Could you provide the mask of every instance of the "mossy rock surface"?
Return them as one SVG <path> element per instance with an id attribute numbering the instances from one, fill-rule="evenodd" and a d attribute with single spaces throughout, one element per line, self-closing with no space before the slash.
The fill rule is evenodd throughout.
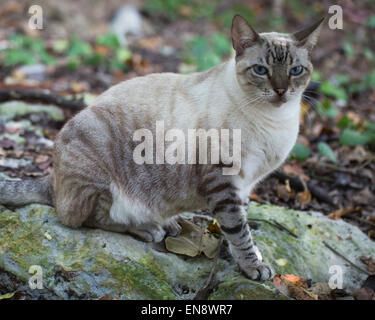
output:
<path id="1" fill-rule="evenodd" d="M 52 207 L 34 204 L 12 211 L 0 206 L 0 282 L 6 274 L 10 274 L 26 285 L 30 277 L 28 270 L 33 265 L 42 266 L 44 289 L 39 292 L 49 298 L 64 299 L 96 299 L 106 295 L 123 299 L 191 299 L 205 284 L 213 262 L 202 255 L 195 258 L 189 258 L 162 251 L 155 246 L 138 241 L 131 236 L 86 228 L 72 229 L 62 226 L 57 220 Z M 341 266 L 344 271 L 344 289 L 353 290 L 360 286 L 367 276 L 354 268 L 324 245 L 324 241 L 362 268 L 366 268 L 359 260 L 360 256 L 374 256 L 375 244 L 357 228 L 342 221 L 332 221 L 318 213 L 310 212 L 300 212 L 273 206 L 252 204 L 249 210 L 249 219 L 262 219 L 256 222 L 258 228 L 253 231 L 254 240 L 261 251 L 265 261 L 272 263 L 278 273 L 292 273 L 314 281 L 327 282 L 332 275 L 328 272 L 331 265 Z M 230 258 L 219 258 L 215 279 L 219 284 L 215 291 L 210 294 L 209 299 L 286 299 L 275 290 L 271 282 L 260 283 L 248 280 L 240 274 L 238 268 Z M 297 239 L 263 220 L 279 222 L 297 235 Z M 6 293 L 6 288 L 0 285 L 0 295 Z M 34 299 L 38 294 L 38 288 L 32 291 Z"/>

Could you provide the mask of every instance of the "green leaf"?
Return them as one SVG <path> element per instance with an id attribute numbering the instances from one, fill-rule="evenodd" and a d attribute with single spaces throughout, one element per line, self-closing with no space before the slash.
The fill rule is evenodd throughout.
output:
<path id="1" fill-rule="evenodd" d="M 371 27 L 371 28 L 375 28 L 375 15 L 373 15 L 368 19 L 367 24 L 367 25 Z"/>
<path id="2" fill-rule="evenodd" d="M 342 48 L 345 53 L 349 59 L 353 59 L 355 56 L 355 50 L 352 44 L 348 41 L 346 41 L 342 46 Z"/>
<path id="3" fill-rule="evenodd" d="M 73 56 L 69 57 L 68 63 L 67 65 L 70 69 L 75 70 L 77 69 L 80 63 L 80 59 L 76 56 Z"/>
<path id="4" fill-rule="evenodd" d="M 293 148 L 292 153 L 295 157 L 297 160 L 304 161 L 308 158 L 310 154 L 310 150 L 309 147 L 303 145 L 297 142 Z"/>
<path id="5" fill-rule="evenodd" d="M 116 59 L 121 62 L 125 62 L 129 60 L 132 56 L 132 52 L 129 50 L 125 48 L 120 48 L 116 50 Z"/>
<path id="6" fill-rule="evenodd" d="M 112 48 L 118 48 L 120 47 L 120 43 L 116 35 L 111 33 L 109 34 L 108 34 L 100 36 L 96 39 L 96 43 L 100 45 Z"/>
<path id="7" fill-rule="evenodd" d="M 86 59 L 85 60 L 85 64 L 90 65 L 97 66 L 104 61 L 104 56 L 101 55 L 97 53 L 94 53 L 94 54 L 90 56 Z"/>
<path id="8" fill-rule="evenodd" d="M 197 66 L 197 71 L 203 71 L 212 67 L 216 65 L 222 61 L 225 56 L 229 56 L 231 52 L 231 44 L 228 39 L 224 34 L 217 33 L 213 33 L 210 37 L 197 37 L 188 42 L 186 46 L 185 62 Z"/>
<path id="9" fill-rule="evenodd" d="M 346 115 L 344 115 L 337 123 L 337 127 L 339 127 L 341 129 L 349 128 L 353 127 L 354 124 L 352 120 Z"/>
<path id="10" fill-rule="evenodd" d="M 72 40 L 71 46 L 68 52 L 68 56 L 72 57 L 73 56 L 77 56 L 75 57 L 82 56 L 88 56 L 92 54 L 92 48 L 90 44 L 81 40 L 76 37 L 73 37 Z"/>
<path id="11" fill-rule="evenodd" d="M 66 51 L 69 45 L 69 44 L 68 40 L 64 39 L 58 39 L 60 40 L 56 40 L 53 44 L 53 50 L 57 53 L 62 53 Z"/>
<path id="12" fill-rule="evenodd" d="M 368 140 L 367 144 L 368 143 L 375 143 L 375 131 L 371 130 L 366 130 L 363 132 L 363 136 L 367 138 Z"/>
<path id="13" fill-rule="evenodd" d="M 317 110 L 320 115 L 326 116 L 330 118 L 334 118 L 337 116 L 338 112 L 337 108 L 332 104 L 330 100 L 326 99 L 321 102 L 317 104 Z"/>
<path id="14" fill-rule="evenodd" d="M 365 122 L 365 127 L 370 130 L 375 131 L 375 124 L 374 122 L 366 121 Z"/>
<path id="15" fill-rule="evenodd" d="M 334 97 L 335 99 L 342 100 L 347 100 L 347 96 L 346 92 L 343 88 L 335 86 L 331 82 L 325 81 L 324 81 L 321 83 L 320 90 L 325 95 Z"/>
<path id="16" fill-rule="evenodd" d="M 342 145 L 352 146 L 363 145 L 369 142 L 370 140 L 369 136 L 364 135 L 357 131 L 350 129 L 347 128 L 341 133 L 339 141 Z"/>
<path id="17" fill-rule="evenodd" d="M 5 55 L 4 60 L 4 64 L 8 66 L 18 65 L 22 65 L 35 64 L 36 60 L 30 51 L 23 49 L 7 49 Z"/>
<path id="18" fill-rule="evenodd" d="M 317 71 L 313 71 L 312 76 L 312 80 L 315 81 L 320 81 L 321 77 L 322 77 L 321 73 Z"/>
<path id="19" fill-rule="evenodd" d="M 12 293 L 3 294 L 5 295 L 0 295 L 0 300 L 7 299 L 9 299 L 13 297 L 15 293 L 16 292 L 10 292 Z"/>
<path id="20" fill-rule="evenodd" d="M 328 144 L 324 142 L 319 142 L 317 148 L 318 146 L 318 152 L 319 150 L 320 154 L 326 157 L 330 160 L 335 163 L 337 163 L 337 158 L 334 152 Z"/>

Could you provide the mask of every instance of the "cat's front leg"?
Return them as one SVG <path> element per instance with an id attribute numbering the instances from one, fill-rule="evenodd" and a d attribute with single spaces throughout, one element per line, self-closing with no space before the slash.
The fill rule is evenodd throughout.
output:
<path id="1" fill-rule="evenodd" d="M 233 256 L 246 276 L 254 280 L 267 280 L 273 278 L 274 274 L 272 267 L 260 260 L 256 252 L 256 248 L 253 242 L 249 226 L 247 222 L 246 215 L 245 205 L 241 200 L 237 192 L 237 189 L 233 187 L 231 183 L 227 182 L 213 183 L 211 187 L 206 192 L 208 203 L 213 215 L 218 221 L 225 236 L 228 241 Z"/>

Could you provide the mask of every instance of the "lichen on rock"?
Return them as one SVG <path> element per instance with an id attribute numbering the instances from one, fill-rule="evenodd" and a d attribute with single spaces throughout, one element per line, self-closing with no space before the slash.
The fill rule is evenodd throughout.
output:
<path id="1" fill-rule="evenodd" d="M 21 282 L 27 284 L 30 265 L 41 265 L 43 272 L 43 285 L 49 297 L 61 299 L 96 299 L 105 295 L 122 299 L 191 299 L 205 284 L 213 262 L 203 255 L 192 258 L 158 250 L 155 246 L 139 241 L 128 235 L 107 232 L 102 230 L 85 228 L 75 229 L 67 228 L 59 223 L 52 207 L 33 204 L 13 211 L 0 206 L 0 272 L 14 275 Z M 316 281 L 327 282 L 330 276 L 329 269 L 330 265 L 338 265 L 344 268 L 344 289 L 357 289 L 366 275 L 352 267 L 322 244 L 324 240 L 357 264 L 361 264 L 358 257 L 362 255 L 370 256 L 375 250 L 375 244 L 357 228 L 342 221 L 332 221 L 317 213 L 295 211 L 268 205 L 251 204 L 248 219 L 257 219 L 257 229 L 253 230 L 254 240 L 262 253 L 264 260 L 272 263 L 278 273 L 292 273 Z M 274 289 L 271 282 L 261 283 L 246 279 L 231 258 L 222 257 L 218 261 L 215 278 L 218 284 L 215 290 L 209 295 L 208 299 L 286 299 Z M 278 229 L 262 220 L 271 221 L 271 218 L 295 233 L 299 238 L 295 238 L 287 232 Z M 280 259 L 286 262 L 277 264 Z"/>

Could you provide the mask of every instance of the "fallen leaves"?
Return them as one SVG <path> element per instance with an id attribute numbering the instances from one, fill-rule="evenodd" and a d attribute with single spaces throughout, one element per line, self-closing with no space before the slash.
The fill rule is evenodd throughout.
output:
<path id="1" fill-rule="evenodd" d="M 333 220 L 339 220 L 343 217 L 342 216 L 346 215 L 350 213 L 359 213 L 361 212 L 361 208 L 359 207 L 349 207 L 347 208 L 341 208 L 329 214 L 328 217 L 329 218 Z"/>
<path id="2" fill-rule="evenodd" d="M 202 252 L 210 259 L 214 258 L 216 252 L 220 242 L 219 238 L 212 233 L 206 228 L 197 224 L 195 224 L 187 220 L 182 220 L 180 224 L 182 228 L 180 235 L 176 237 L 167 237 L 165 240 L 165 244 L 168 251 L 179 254 L 186 255 L 192 257 L 199 256 Z M 212 226 L 210 230 L 216 230 L 216 226 Z"/>
<path id="3" fill-rule="evenodd" d="M 307 289 L 307 282 L 300 277 L 295 275 L 288 274 L 283 275 L 276 275 L 273 280 L 273 282 L 276 288 L 285 295 L 286 295 L 297 300 L 318 300 L 318 296 Z"/>
<path id="4" fill-rule="evenodd" d="M 375 274 L 375 262 L 370 256 L 369 258 L 363 256 L 359 258 L 361 259 L 360 260 L 367 266 L 367 271 L 372 274 Z"/>
<path id="5" fill-rule="evenodd" d="M 49 156 L 45 155 L 38 155 L 34 158 L 36 159 L 34 160 L 36 164 L 40 164 L 45 162 L 49 160 Z"/>
<path id="6" fill-rule="evenodd" d="M 299 203 L 302 205 L 308 204 L 311 200 L 312 197 L 310 191 L 307 189 L 302 192 L 297 193 L 297 198 Z"/>
<path id="7" fill-rule="evenodd" d="M 332 295 L 332 290 L 326 282 L 316 282 L 318 283 L 314 283 L 309 289 L 310 292 L 318 297 L 319 300 L 330 300 L 333 298 Z"/>
<path id="8" fill-rule="evenodd" d="M 353 293 L 354 298 L 357 300 L 375 300 L 375 295 L 374 291 L 370 288 L 366 287 L 363 287 Z"/>
<path id="9" fill-rule="evenodd" d="M 218 222 L 215 218 L 208 226 L 207 228 L 211 233 L 222 234 L 220 226 L 218 223 Z"/>

